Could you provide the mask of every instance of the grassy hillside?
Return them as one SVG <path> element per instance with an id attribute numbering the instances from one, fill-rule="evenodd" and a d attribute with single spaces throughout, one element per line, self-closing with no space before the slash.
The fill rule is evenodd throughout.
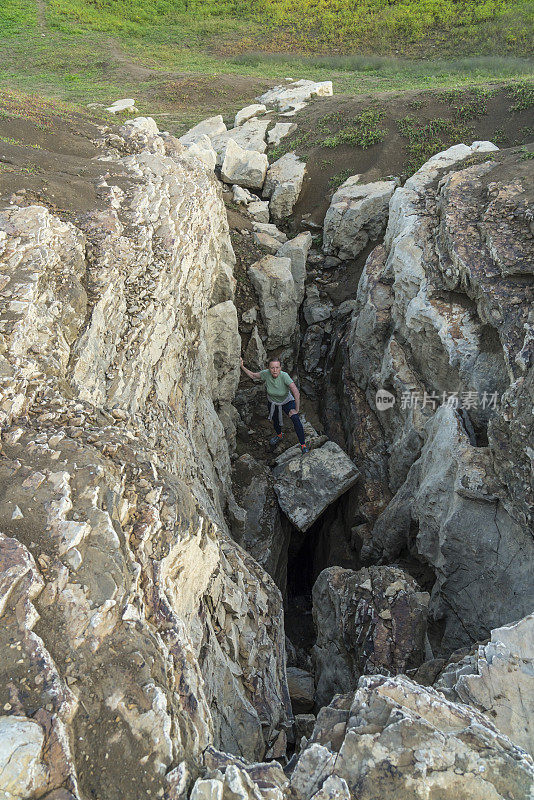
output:
<path id="1" fill-rule="evenodd" d="M 51 27 L 65 31 L 75 25 L 115 35 L 132 35 L 163 39 L 169 34 L 176 36 L 182 29 L 186 39 L 218 38 L 222 49 L 243 50 L 258 48 L 262 50 L 295 50 L 312 52 L 404 54 L 483 54 L 514 53 L 522 56 L 533 50 L 534 0 L 39 0 L 38 6 Z M 35 7 L 31 0 L 3 0 L 0 10 L 0 25 L 6 30 L 15 30 L 23 24 L 35 20 Z"/>

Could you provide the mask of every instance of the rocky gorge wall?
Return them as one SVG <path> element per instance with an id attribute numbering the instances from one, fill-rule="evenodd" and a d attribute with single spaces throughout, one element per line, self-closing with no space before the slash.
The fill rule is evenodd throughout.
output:
<path id="1" fill-rule="evenodd" d="M 260 758 L 291 716 L 285 678 L 282 608 L 279 592 L 266 574 L 229 536 L 223 512 L 234 503 L 229 480 L 230 462 L 224 429 L 218 415 L 235 392 L 240 342 L 233 296 L 233 253 L 218 182 L 173 139 L 160 137 L 153 121 L 140 119 L 119 129 L 103 142 L 101 204 L 78 228 L 38 206 L 9 205 L 0 215 L 0 256 L 2 279 L 2 486 L 0 499 L 2 587 L 2 740 L 26 750 L 19 774 L 3 774 L 6 796 L 41 796 L 61 786 L 77 797 L 119 798 L 158 795 L 169 767 L 183 761 L 193 765 L 209 742 L 251 759 Z M 105 181 L 111 168 L 122 176 L 121 187 Z M 233 361 L 234 372 L 219 369 L 224 355 Z M 223 317 L 226 336 L 217 335 Z"/>

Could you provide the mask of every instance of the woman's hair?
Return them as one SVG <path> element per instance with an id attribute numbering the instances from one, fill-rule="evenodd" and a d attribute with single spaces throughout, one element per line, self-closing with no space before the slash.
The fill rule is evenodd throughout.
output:
<path id="1" fill-rule="evenodd" d="M 281 367 L 281 362 L 279 358 L 275 357 L 274 357 L 270 359 L 269 358 L 268 365 L 269 367 L 271 364 L 272 363 L 279 363 Z"/>

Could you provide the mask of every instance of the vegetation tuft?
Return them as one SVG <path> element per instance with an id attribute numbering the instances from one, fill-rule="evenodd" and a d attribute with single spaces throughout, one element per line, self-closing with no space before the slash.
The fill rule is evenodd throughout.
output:
<path id="1" fill-rule="evenodd" d="M 341 144 L 346 144 L 365 149 L 384 140 L 386 136 L 387 132 L 378 127 L 380 120 L 384 117 L 384 112 L 378 109 L 370 108 L 361 112 L 350 125 L 342 128 L 334 136 L 329 136 L 322 141 L 322 146 L 331 148 L 336 147 Z"/>

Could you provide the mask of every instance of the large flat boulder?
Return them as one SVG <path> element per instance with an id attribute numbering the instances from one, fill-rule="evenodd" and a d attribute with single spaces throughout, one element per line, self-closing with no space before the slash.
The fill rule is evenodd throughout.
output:
<path id="1" fill-rule="evenodd" d="M 315 449 L 304 456 L 298 453 L 286 460 L 283 455 L 277 459 L 277 465 L 273 470 L 276 480 L 275 489 L 281 508 L 291 521 L 300 531 L 305 532 L 331 504 L 355 484 L 358 478 L 358 471 L 353 463 L 340 447 L 332 441 L 327 441 L 323 446 Z"/>
<path id="2" fill-rule="evenodd" d="M 237 127 L 242 125 L 250 119 L 266 112 L 266 105 L 257 103 L 250 105 L 238 111 L 235 117 L 234 124 Z"/>
<path id="3" fill-rule="evenodd" d="M 267 129 L 270 123 L 268 119 L 262 120 L 256 118 L 252 118 L 237 127 L 213 137 L 211 137 L 212 144 L 218 155 L 218 165 L 222 164 L 229 141 L 233 141 L 245 150 L 252 150 L 261 153 L 265 152 L 267 145 L 265 137 Z"/>
<path id="4" fill-rule="evenodd" d="M 310 232 L 304 232 L 283 244 L 277 253 L 278 257 L 288 257 L 291 261 L 291 270 L 296 286 L 299 303 L 301 303 L 304 297 L 304 289 L 306 274 L 306 264 L 308 253 L 312 243 L 312 236 Z"/>
<path id="5" fill-rule="evenodd" d="M 197 141 L 200 136 L 208 136 L 210 139 L 225 132 L 227 130 L 225 124 L 221 115 L 217 115 L 206 119 L 196 125 L 179 138 L 179 140 L 182 144 L 187 145 Z"/>

